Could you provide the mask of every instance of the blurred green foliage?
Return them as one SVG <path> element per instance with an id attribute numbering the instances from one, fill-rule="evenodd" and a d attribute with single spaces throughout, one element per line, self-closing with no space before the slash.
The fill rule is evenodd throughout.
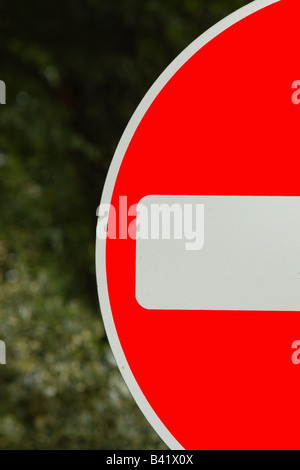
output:
<path id="1" fill-rule="evenodd" d="M 131 398 L 117 370 L 107 343 L 101 320 L 96 292 L 94 264 L 95 214 L 105 177 L 116 145 L 132 113 L 152 83 L 170 62 L 197 36 L 221 18 L 248 2 L 237 0 L 76 0 L 30 0 L 26 3 L 16 0 L 0 0 L 0 78 L 7 84 L 7 105 L 0 107 L 0 338 L 7 344 L 7 366 L 0 366 L 0 449 L 165 449 L 164 445 L 152 430 Z"/>

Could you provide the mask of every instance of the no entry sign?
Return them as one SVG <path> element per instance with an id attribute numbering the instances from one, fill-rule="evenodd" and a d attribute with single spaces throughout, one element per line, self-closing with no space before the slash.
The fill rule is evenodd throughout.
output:
<path id="1" fill-rule="evenodd" d="M 134 398 L 153 427 L 171 449 L 300 449 L 298 433 L 300 410 L 297 395 L 300 386 L 299 349 L 300 327 L 300 158 L 299 141 L 300 107 L 299 2 L 292 0 L 257 0 L 228 17 L 196 40 L 172 63 L 152 87 L 135 112 L 117 148 L 106 182 L 98 214 L 96 263 L 100 303 L 108 338 L 122 374 Z"/>

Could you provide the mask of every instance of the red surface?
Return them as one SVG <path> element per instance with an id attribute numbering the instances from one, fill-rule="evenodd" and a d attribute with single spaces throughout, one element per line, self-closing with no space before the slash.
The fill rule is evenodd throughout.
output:
<path id="1" fill-rule="evenodd" d="M 277 3 L 254 14 L 225 31 L 196 54 L 178 71 L 152 104 L 137 130 L 126 153 L 115 186 L 112 202 L 117 208 L 119 195 L 127 195 L 129 205 L 150 194 L 169 195 L 300 195 L 300 106 L 292 105 L 292 82 L 300 78 L 299 38 L 300 2 L 291 0 Z M 291 363 L 291 343 L 300 337 L 300 312 L 155 311 L 145 310 L 135 301 L 135 240 L 107 240 L 107 279 L 112 312 L 121 344 L 137 382 L 156 413 L 177 440 L 187 449 L 253 449 L 300 448 L 299 430 L 300 408 L 298 397 L 300 386 L 300 368 Z"/>

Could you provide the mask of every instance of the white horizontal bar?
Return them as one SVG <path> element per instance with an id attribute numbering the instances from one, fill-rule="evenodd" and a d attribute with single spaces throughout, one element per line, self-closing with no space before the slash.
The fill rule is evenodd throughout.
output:
<path id="1" fill-rule="evenodd" d="M 174 310 L 232 310 L 275 311 L 300 311 L 300 197 L 203 196 L 147 196 L 140 201 L 139 205 L 145 206 L 151 214 L 152 204 L 180 204 L 184 214 L 184 204 L 204 205 L 204 245 L 197 251 L 186 250 L 186 240 L 136 239 L 136 298 L 140 305 L 147 309 Z"/>

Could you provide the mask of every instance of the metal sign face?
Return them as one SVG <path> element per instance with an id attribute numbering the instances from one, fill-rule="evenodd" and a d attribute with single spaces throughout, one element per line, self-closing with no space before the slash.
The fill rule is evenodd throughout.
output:
<path id="1" fill-rule="evenodd" d="M 256 449 L 299 448 L 298 427 L 300 408 L 293 397 L 300 386 L 300 373 L 297 349 L 300 345 L 300 163 L 299 138 L 300 70 L 298 56 L 300 2 L 293 0 L 268 1 L 257 0 L 226 18 L 195 41 L 171 64 L 152 87 L 135 112 L 118 146 L 106 181 L 98 214 L 96 263 L 100 305 L 109 341 L 121 372 L 133 396 L 148 420 L 171 449 Z"/>

